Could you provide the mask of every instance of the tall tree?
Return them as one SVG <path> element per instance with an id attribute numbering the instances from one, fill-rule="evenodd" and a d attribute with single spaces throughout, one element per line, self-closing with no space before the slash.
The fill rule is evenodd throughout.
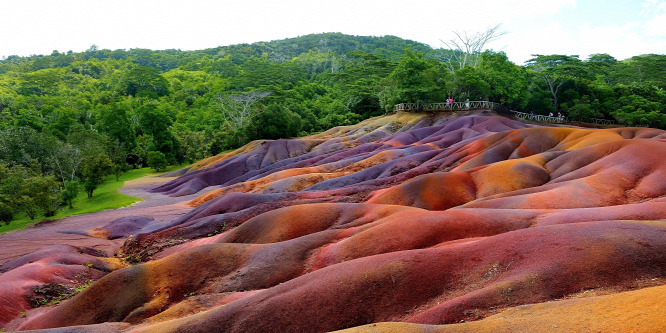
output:
<path id="1" fill-rule="evenodd" d="M 24 200 L 22 192 L 24 189 L 25 180 L 29 177 L 30 173 L 29 170 L 20 165 L 16 165 L 9 167 L 3 164 L 0 164 L 0 202 L 4 202 L 12 211 L 12 215 L 15 214 L 24 209 L 25 200 Z"/>
<path id="2" fill-rule="evenodd" d="M 246 127 L 253 118 L 265 110 L 264 109 L 255 107 L 255 104 L 264 98 L 269 96 L 273 93 L 269 92 L 254 91 L 252 92 L 233 94 L 222 94 L 217 96 L 217 103 L 219 107 L 220 113 L 223 117 L 225 121 L 225 125 L 235 132 Z"/>
<path id="3" fill-rule="evenodd" d="M 30 210 L 36 207 L 41 210 L 45 217 L 50 217 L 55 215 L 61 203 L 60 188 L 59 183 L 54 176 L 48 176 L 36 175 L 26 179 L 22 191 L 27 200 L 26 205 L 26 210 Z M 30 217 L 34 219 L 34 215 Z"/>
<path id="4" fill-rule="evenodd" d="M 122 145 L 130 149 L 136 145 L 136 141 L 135 130 L 129 116 L 128 111 L 131 109 L 130 104 L 124 101 L 118 100 L 110 103 L 100 108 L 99 121 L 99 129 L 106 134 L 113 140 L 117 140 Z"/>
<path id="5" fill-rule="evenodd" d="M 467 66 L 477 67 L 480 60 L 480 56 L 484 49 L 486 44 L 504 35 L 506 33 L 499 31 L 501 24 L 490 28 L 483 32 L 470 33 L 466 31 L 462 32 L 453 31 L 455 38 L 448 41 L 441 40 L 452 52 L 447 52 L 443 54 L 443 60 L 452 73 L 457 68 L 461 69 Z"/>
<path id="6" fill-rule="evenodd" d="M 105 182 L 107 175 L 111 174 L 113 168 L 113 164 L 107 155 L 103 153 L 91 156 L 89 156 L 84 160 L 81 172 L 81 177 L 84 181 L 84 187 L 89 198 L 93 196 L 93 191 L 100 185 Z"/>
<path id="7" fill-rule="evenodd" d="M 508 60 L 508 58 L 504 52 L 499 52 L 485 51 L 481 56 L 481 62 L 478 67 L 480 75 L 489 85 L 489 91 L 487 97 L 490 101 L 497 102 L 515 110 L 522 109 L 525 107 L 528 101 L 528 83 L 525 70 L 521 67 L 516 65 Z"/>
<path id="8" fill-rule="evenodd" d="M 158 69 L 152 67 L 142 66 L 138 66 L 128 71 L 123 82 L 124 93 L 128 95 L 153 98 L 168 95 L 170 92 L 168 82 L 160 73 Z"/>
<path id="9" fill-rule="evenodd" d="M 550 93 L 552 97 L 553 104 L 556 110 L 559 105 L 559 94 L 560 89 L 566 82 L 571 80 L 580 75 L 584 68 L 581 66 L 582 62 L 578 59 L 578 55 L 536 55 L 525 63 L 534 75 L 542 79 Z"/>
<path id="10" fill-rule="evenodd" d="M 78 147 L 73 146 L 70 144 L 60 144 L 52 153 L 51 161 L 54 166 L 54 172 L 56 173 L 59 180 L 65 188 L 67 182 L 73 182 L 76 178 L 77 172 L 83 160 L 83 155 Z"/>
<path id="11" fill-rule="evenodd" d="M 165 154 L 172 163 L 176 153 L 180 148 L 178 140 L 172 131 L 170 126 L 173 124 L 173 118 L 168 111 L 168 107 L 155 102 L 148 102 L 138 108 L 139 122 L 142 132 L 152 137 L 152 147 L 148 147 L 148 150 L 152 150 L 159 151 Z"/>
<path id="12" fill-rule="evenodd" d="M 253 118 L 248 128 L 249 135 L 251 139 L 278 139 L 298 136 L 297 135 L 302 126 L 302 120 L 299 115 L 277 104 L 271 104 L 267 107 L 267 111 Z"/>
<path id="13" fill-rule="evenodd" d="M 617 60 L 613 57 L 609 55 L 604 53 L 605 54 L 594 54 L 590 55 L 586 63 L 587 66 L 596 79 L 601 81 L 607 84 L 611 84 L 612 82 L 611 72 L 616 70 L 614 70 L 617 64 Z"/>
<path id="14" fill-rule="evenodd" d="M 210 141 L 203 132 L 186 131 L 176 132 L 179 142 L 180 140 L 181 145 L 181 154 L 185 162 L 192 163 L 205 158 L 210 145 Z"/>
<path id="15" fill-rule="evenodd" d="M 45 133 L 41 133 L 29 127 L 19 127 L 13 128 L 11 127 L 4 130 L 0 130 L 0 159 L 9 164 L 19 164 L 28 167 L 37 167 L 43 172 L 50 172 L 50 165 L 49 161 L 57 139 L 54 137 Z"/>
<path id="16" fill-rule="evenodd" d="M 429 98 L 432 99 L 433 95 L 437 88 L 436 83 L 437 74 L 433 64 L 428 60 L 424 58 L 422 53 L 415 54 L 407 47 L 405 54 L 389 77 L 395 82 L 399 102 L 418 102 Z"/>

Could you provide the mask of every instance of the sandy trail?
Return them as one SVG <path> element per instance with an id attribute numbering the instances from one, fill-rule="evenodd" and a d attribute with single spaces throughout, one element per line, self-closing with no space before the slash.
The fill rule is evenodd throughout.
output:
<path id="1" fill-rule="evenodd" d="M 109 240 L 71 233 L 71 231 L 83 231 L 102 226 L 118 218 L 131 215 L 145 215 L 152 216 L 157 223 L 165 223 L 193 209 L 183 204 L 204 192 L 182 197 L 170 197 L 164 194 L 147 192 L 151 188 L 174 178 L 156 177 L 144 177 L 139 179 L 128 181 L 120 191 L 125 194 L 145 198 L 132 206 L 86 214 L 72 216 L 26 229 L 0 235 L 0 242 L 2 249 L 0 253 L 0 264 L 33 252 L 45 247 L 58 244 L 64 244 L 94 248 L 111 255 L 123 244 L 124 239 Z"/>

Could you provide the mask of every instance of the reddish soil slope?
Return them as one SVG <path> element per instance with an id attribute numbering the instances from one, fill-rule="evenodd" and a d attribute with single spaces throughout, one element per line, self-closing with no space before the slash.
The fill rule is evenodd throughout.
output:
<path id="1" fill-rule="evenodd" d="M 357 332 L 544 331 L 557 327 L 567 330 L 637 331 L 656 332 L 664 329 L 664 286 L 666 275 L 666 131 L 644 128 L 587 129 L 560 127 L 535 127 L 490 114 L 459 115 L 398 113 L 301 139 L 254 142 L 234 152 L 207 159 L 183 171 L 181 176 L 153 189 L 152 199 L 169 194 L 176 200 L 189 200 L 181 215 L 159 223 L 153 214 L 125 214 L 78 230 L 75 234 L 123 244 L 113 257 L 73 245 L 43 248 L 2 264 L 0 288 L 8 301 L 0 305 L 0 321 L 8 330 L 68 327 L 77 332 L 323 332 L 350 328 Z M 89 287 L 57 305 L 30 307 L 45 288 L 75 280 L 85 272 Z"/>

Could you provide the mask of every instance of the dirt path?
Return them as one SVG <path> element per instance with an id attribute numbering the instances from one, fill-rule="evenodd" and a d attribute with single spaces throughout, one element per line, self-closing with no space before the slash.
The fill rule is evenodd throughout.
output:
<path id="1" fill-rule="evenodd" d="M 183 197 L 171 197 L 158 193 L 152 193 L 147 190 L 172 179 L 159 177 L 146 177 L 126 182 L 120 192 L 128 195 L 141 197 L 145 199 L 129 207 L 67 217 L 53 222 L 42 224 L 32 228 L 21 230 L 0 235 L 0 264 L 33 252 L 41 248 L 58 244 L 65 244 L 88 247 L 104 251 L 111 256 L 123 243 L 125 239 L 110 240 L 92 237 L 82 234 L 76 234 L 71 232 L 81 232 L 102 226 L 118 218 L 131 215 L 145 215 L 152 216 L 157 223 L 165 223 L 193 209 L 184 203 L 205 192 Z"/>

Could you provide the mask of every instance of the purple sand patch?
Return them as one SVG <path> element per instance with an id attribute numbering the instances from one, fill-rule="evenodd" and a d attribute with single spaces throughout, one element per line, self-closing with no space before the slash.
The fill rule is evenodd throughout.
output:
<path id="1" fill-rule="evenodd" d="M 204 170 L 189 172 L 178 178 L 153 190 L 157 192 L 164 192 L 169 195 L 178 196 L 193 194 L 209 186 L 227 186 L 266 176 L 285 169 L 315 166 L 344 161 L 351 159 L 357 161 L 382 151 L 400 149 L 395 143 L 403 146 L 425 144 L 432 144 L 445 149 L 453 145 L 499 132 L 528 127 L 524 124 L 498 116 L 468 116 L 456 118 L 440 118 L 433 124 L 433 119 L 426 118 L 414 125 L 408 124 L 390 134 L 391 130 L 386 126 L 377 127 L 371 131 L 360 129 L 351 129 L 337 137 L 328 140 L 314 146 L 300 139 L 266 141 L 254 150 L 232 157 Z M 328 183 L 315 188 L 324 188 L 334 182 Z M 344 180 L 341 184 L 347 184 Z"/>
<path id="2" fill-rule="evenodd" d="M 352 174 L 327 180 L 314 185 L 304 190 L 305 191 L 313 191 L 330 190 L 347 186 L 357 185 L 366 181 L 381 178 L 384 176 L 391 174 L 393 169 L 400 169 L 402 173 L 407 169 L 413 168 L 428 160 L 439 152 L 433 151 L 425 151 L 412 155 L 404 156 L 400 158 L 367 168 Z"/>
<path id="3" fill-rule="evenodd" d="M 127 216 L 111 221 L 106 225 L 101 228 L 108 231 L 108 235 L 107 238 L 111 240 L 126 237 L 129 235 L 138 233 L 142 229 L 152 221 L 155 219 L 149 216 Z"/>
<path id="4" fill-rule="evenodd" d="M 84 247 L 80 247 L 62 244 L 58 244 L 42 248 L 34 252 L 6 262 L 0 266 L 0 274 L 18 267 L 47 258 L 70 257 L 83 256 L 104 257 L 104 255 L 93 249 Z"/>

